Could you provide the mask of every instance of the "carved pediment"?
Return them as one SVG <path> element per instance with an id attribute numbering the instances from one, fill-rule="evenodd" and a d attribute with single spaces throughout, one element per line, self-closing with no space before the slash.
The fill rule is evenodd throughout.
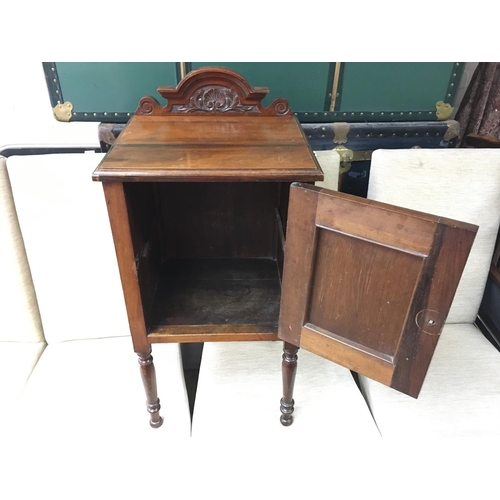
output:
<path id="1" fill-rule="evenodd" d="M 274 100 L 269 107 L 263 108 L 261 102 L 269 91 L 267 88 L 261 87 L 252 88 L 246 80 L 236 73 L 224 68 L 202 68 L 191 72 L 181 81 L 177 87 L 159 87 L 158 91 L 167 101 L 167 105 L 163 108 L 155 98 L 148 96 L 141 99 L 135 115 L 160 116 L 170 114 L 251 114 L 270 116 L 289 116 L 291 112 L 287 101 L 281 98 Z"/>
<path id="2" fill-rule="evenodd" d="M 256 105 L 250 105 L 246 106 L 242 105 L 237 93 L 232 89 L 218 85 L 202 87 L 195 92 L 186 105 L 177 105 L 173 107 L 173 111 L 190 113 L 198 111 L 208 113 L 228 113 L 233 112 L 237 113 L 256 112 L 257 110 Z"/>

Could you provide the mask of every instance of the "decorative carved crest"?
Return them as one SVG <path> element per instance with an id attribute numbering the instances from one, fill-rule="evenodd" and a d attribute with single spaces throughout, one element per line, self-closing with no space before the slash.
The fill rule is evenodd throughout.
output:
<path id="1" fill-rule="evenodd" d="M 242 105 L 236 92 L 232 89 L 220 86 L 210 86 L 198 89 L 189 100 L 188 105 L 178 106 L 174 106 L 175 111 L 189 113 L 199 111 L 204 112 L 215 113 L 236 112 L 241 113 L 255 111 L 257 106 L 246 106 Z"/>
<path id="2" fill-rule="evenodd" d="M 224 68 L 209 68 L 197 69 L 189 73 L 179 84 L 176 88 L 170 87 L 159 87 L 158 91 L 167 101 L 167 105 L 163 108 L 156 99 L 150 96 L 142 97 L 135 115 L 160 116 L 170 114 L 250 114 L 269 116 L 287 116 L 292 114 L 287 101 L 281 98 L 274 100 L 269 107 L 263 109 L 261 102 L 269 91 L 267 88 L 261 87 L 252 88 L 246 80 L 236 73 Z"/>

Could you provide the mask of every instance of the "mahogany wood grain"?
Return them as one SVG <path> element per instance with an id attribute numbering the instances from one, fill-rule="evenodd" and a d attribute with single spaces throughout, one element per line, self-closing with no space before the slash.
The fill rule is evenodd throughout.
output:
<path id="1" fill-rule="evenodd" d="M 267 109 L 261 106 L 268 89 L 251 87 L 240 75 L 222 68 L 206 68 L 191 72 L 177 87 L 157 89 L 168 103 L 163 107 L 149 95 L 141 100 L 136 113 L 92 176 L 103 183 L 134 347 L 138 355 L 153 428 L 162 424 L 150 343 L 283 339 L 281 423 L 290 426 L 294 409 L 293 392 L 299 346 L 415 397 L 418 395 L 478 227 L 322 189 L 290 182 L 313 182 L 323 180 L 323 174 L 303 132 L 284 99 L 275 100 Z"/>
<path id="2" fill-rule="evenodd" d="M 140 371 L 147 398 L 147 410 L 150 414 L 150 423 L 151 427 L 156 428 L 161 427 L 163 420 L 159 413 L 161 408 L 159 399 L 157 396 L 157 392 L 156 373 L 151 352 L 151 351 L 148 352 L 138 353 L 138 360 L 140 367 Z"/>
<path id="3" fill-rule="evenodd" d="M 432 243 L 433 229 L 435 225 L 435 220 L 430 220 L 394 210 L 389 210 L 385 207 L 378 207 L 370 203 L 361 203 L 357 199 L 351 200 L 324 195 L 319 197 L 316 224 L 333 230 L 337 232 L 352 235 L 357 235 L 361 238 L 372 241 L 383 242 L 384 246 L 402 249 L 406 252 L 410 252 L 424 256 L 428 253 Z M 396 233 L 393 228 L 399 229 Z"/>
<path id="4" fill-rule="evenodd" d="M 277 331 L 277 324 L 237 324 L 189 325 L 152 325 L 148 337 L 152 343 L 178 343 L 201 342 L 251 341 L 271 341 L 278 340 Z"/>
<path id="5" fill-rule="evenodd" d="M 160 87 L 157 92 L 168 101 L 164 108 L 151 96 L 143 97 L 135 114 L 140 115 L 162 116 L 169 114 L 204 114 L 208 113 L 237 114 L 256 114 L 264 116 L 289 116 L 291 112 L 287 101 L 281 98 L 275 99 L 268 108 L 262 108 L 261 101 L 269 91 L 266 87 L 260 87 L 252 88 L 242 76 L 226 68 L 206 67 L 191 72 L 175 87 Z"/>
<path id="6" fill-rule="evenodd" d="M 280 402 L 280 412 L 281 410 L 280 422 L 285 426 L 290 426 L 293 422 L 294 403 L 293 396 L 293 392 L 297 368 L 298 353 L 298 347 L 285 341 L 284 343 L 282 361 L 283 394 L 283 396 Z"/>
<path id="7" fill-rule="evenodd" d="M 289 203 L 290 183 L 283 182 L 279 184 L 279 207 L 278 207 L 283 229 L 283 232 L 286 240 L 286 235 L 288 216 Z"/>
<path id="8" fill-rule="evenodd" d="M 142 353 L 151 351 L 148 339 L 141 293 L 139 286 L 137 271 L 125 194 L 122 183 L 103 183 L 104 191 L 120 274 L 124 295 L 130 329 L 135 352 Z"/>
<path id="9" fill-rule="evenodd" d="M 280 289 L 277 271 L 274 279 L 226 280 L 220 279 L 205 280 L 201 279 L 172 279 L 167 275 L 165 280 L 161 276 L 151 316 L 151 325 L 230 324 L 273 324 L 278 322 L 280 295 Z"/>
<path id="10" fill-rule="evenodd" d="M 286 240 L 286 229 L 288 216 L 290 183 L 283 183 L 278 183 L 278 205 L 276 217 L 277 221 L 276 233 L 276 257 L 278 265 L 280 279 L 282 282 Z"/>
<path id="11" fill-rule="evenodd" d="M 414 324 L 408 322 L 402 336 L 400 348 L 395 359 L 395 369 L 391 386 L 416 398 L 424 381 L 428 366 L 433 354 L 450 308 L 471 248 L 474 241 L 477 229 L 465 224 L 459 225 L 442 218 L 436 229 L 433 247 L 429 256 L 426 260 L 410 311 L 410 318 L 414 320 Z"/>
<path id="12" fill-rule="evenodd" d="M 282 292 L 287 290 L 286 300 L 281 299 L 278 336 L 291 344 L 299 345 L 301 329 L 304 324 L 314 259 L 316 231 L 315 219 L 318 196 L 317 192 L 292 185 L 291 191 L 301 190 L 301 196 L 290 197 L 289 204 L 286 248 L 284 264 L 284 272 L 282 282 Z"/>
<path id="13" fill-rule="evenodd" d="M 136 113 L 122 132 L 112 148 L 94 172 L 93 180 L 133 182 L 144 181 L 156 182 L 265 181 L 296 181 L 313 182 L 323 180 L 323 173 L 296 118 L 289 111 L 288 105 L 284 99 L 275 101 L 269 108 L 261 108 L 260 100 L 268 93 L 266 89 L 252 89 L 242 77 L 228 70 L 211 68 L 191 72 L 176 89 L 159 89 L 169 101 L 164 109 L 150 96 L 142 100 Z M 211 85 L 216 87 L 213 92 L 208 92 Z"/>
<path id="14" fill-rule="evenodd" d="M 257 145 L 251 145 L 244 147 L 236 147 L 231 145 L 207 146 L 201 137 L 199 145 L 181 147 L 140 145 L 133 147 L 115 145 L 95 171 L 94 180 L 130 182 L 167 182 L 268 181 L 296 181 L 313 182 L 323 180 L 323 174 L 312 160 L 308 149 L 301 146 L 288 146 L 279 144 L 274 147 L 263 148 Z"/>
<path id="15" fill-rule="evenodd" d="M 361 344 L 348 340 L 341 336 L 337 336 L 333 333 L 310 323 L 306 323 L 302 329 L 300 342 L 303 349 L 317 354 L 324 358 L 343 366 L 357 373 L 365 373 L 369 371 L 372 378 L 386 385 L 390 385 L 392 378 L 394 367 L 392 357 L 386 356 Z"/>
<path id="16" fill-rule="evenodd" d="M 280 338 L 340 364 L 414 397 L 418 396 L 477 230 L 477 226 L 408 210 L 302 184 L 295 184 L 291 186 L 290 206 L 279 331 Z"/>
<path id="17" fill-rule="evenodd" d="M 135 257 L 139 285 L 145 318 L 147 319 L 150 313 L 157 284 L 163 255 L 161 236 L 159 205 L 158 185 L 153 183 L 129 183 L 123 185 L 126 199 L 131 234 Z"/>
<path id="18" fill-rule="evenodd" d="M 231 145 L 237 147 L 257 146 L 267 148 L 279 145 L 292 147 L 304 145 L 304 138 L 294 118 L 268 118 L 264 120 L 256 118 L 250 119 L 246 117 L 225 115 L 222 120 L 219 116 L 198 116 L 134 117 L 124 129 L 116 140 L 115 145 L 126 146 L 147 145 L 155 147 L 162 145 L 180 148 L 181 146 L 193 147 L 203 142 L 214 147 L 227 146 Z M 203 129 L 203 136 L 199 135 Z"/>
<path id="19" fill-rule="evenodd" d="M 280 279 L 287 227 L 289 184 L 296 181 L 313 182 L 323 180 L 323 173 L 298 122 L 284 99 L 278 99 L 265 109 L 261 103 L 268 91 L 263 88 L 253 88 L 239 75 L 226 69 L 206 68 L 191 72 L 176 88 L 160 88 L 159 93 L 169 101 L 163 108 L 153 97 L 143 97 L 135 114 L 92 175 L 94 180 L 103 182 L 113 234 L 134 348 L 138 354 L 152 427 L 159 427 L 162 422 L 150 344 L 165 342 L 191 342 L 277 339 L 280 293 Z M 297 347 L 286 343 L 283 362 L 282 424 L 292 423 L 293 401 L 292 396 L 297 360 Z M 291 217 L 301 224 L 312 222 L 311 235 L 315 232 L 315 209 L 300 205 L 291 210 Z M 193 258 L 212 262 L 205 270 L 195 265 L 183 278 L 177 271 Z M 272 276 L 263 276 L 261 263 L 272 260 Z M 299 315 L 296 332 L 299 337 L 303 316 Z M 307 300 L 308 287 L 304 287 L 302 299 Z M 177 268 L 163 272 L 174 261 Z M 258 276 L 248 276 L 259 267 Z M 309 279 L 310 265 L 303 276 Z"/>
<path id="20" fill-rule="evenodd" d="M 308 313 L 308 322 L 330 332 L 342 332 L 342 336 L 347 342 L 360 343 L 366 348 L 385 356 L 393 357 L 398 347 L 401 333 L 401 325 L 405 322 L 407 313 L 406 306 L 412 299 L 414 288 L 401 286 L 401 282 L 416 283 L 421 272 L 423 257 L 341 233 L 318 227 L 317 232 L 314 272 L 311 278 Z M 391 267 L 398 270 L 398 280 L 388 271 Z M 327 302 L 333 307 L 324 307 Z"/>
<path id="21" fill-rule="evenodd" d="M 163 183 L 158 185 L 161 199 L 161 210 L 162 230 L 166 236 L 165 258 L 200 259 L 219 258 L 261 258 L 272 257 L 275 253 L 274 233 L 275 229 L 275 211 L 277 204 L 277 185 L 269 182 L 259 183 L 254 182 L 218 183 Z"/>
<path id="22" fill-rule="evenodd" d="M 179 259 L 166 261 L 162 269 L 149 322 L 149 333 L 148 337 L 151 342 L 192 342 L 231 340 L 251 340 L 276 339 L 281 292 L 276 261 L 272 259 L 222 259 Z"/>
<path id="23" fill-rule="evenodd" d="M 285 236 L 282 219 L 280 213 L 278 209 L 276 209 L 275 230 L 275 256 L 278 268 L 280 283 L 282 282 L 283 271 L 285 250 L 286 243 Z"/>

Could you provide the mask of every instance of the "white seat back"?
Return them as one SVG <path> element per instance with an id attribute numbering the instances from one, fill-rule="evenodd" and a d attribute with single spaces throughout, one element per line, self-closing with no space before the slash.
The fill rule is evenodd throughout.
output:
<path id="1" fill-rule="evenodd" d="M 458 288 L 447 321 L 449 323 L 471 323 L 475 320 L 483 294 L 500 222 L 500 149 L 412 149 L 410 150 L 378 150 L 373 153 L 369 181 L 368 198 L 379 201 L 415 210 L 479 225 L 479 230 Z"/>
<path id="2" fill-rule="evenodd" d="M 314 152 L 320 166 L 324 174 L 324 181 L 316 182 L 315 185 L 321 187 L 337 191 L 339 182 L 340 157 L 337 151 L 333 150 L 327 150 L 323 151 L 322 150 Z"/>
<path id="3" fill-rule="evenodd" d="M 103 191 L 101 183 L 93 182 L 90 176 L 104 155 L 84 153 L 10 157 L 7 163 L 14 198 L 35 288 L 46 339 L 48 343 L 61 341 L 130 335 L 114 246 Z"/>
<path id="4" fill-rule="evenodd" d="M 0 312 L 0 341 L 9 342 L 43 342 L 44 339 L 38 307 L 22 236 L 19 225 L 6 166 L 5 158 L 0 157 Z"/>

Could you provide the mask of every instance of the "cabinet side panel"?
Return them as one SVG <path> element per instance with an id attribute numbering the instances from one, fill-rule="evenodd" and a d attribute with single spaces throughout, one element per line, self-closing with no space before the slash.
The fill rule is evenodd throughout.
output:
<path id="1" fill-rule="evenodd" d="M 128 317 L 135 352 L 146 352 L 150 350 L 144 318 L 142 303 L 135 260 L 125 195 L 122 183 L 103 183 L 103 185 L 118 263 Z"/>

